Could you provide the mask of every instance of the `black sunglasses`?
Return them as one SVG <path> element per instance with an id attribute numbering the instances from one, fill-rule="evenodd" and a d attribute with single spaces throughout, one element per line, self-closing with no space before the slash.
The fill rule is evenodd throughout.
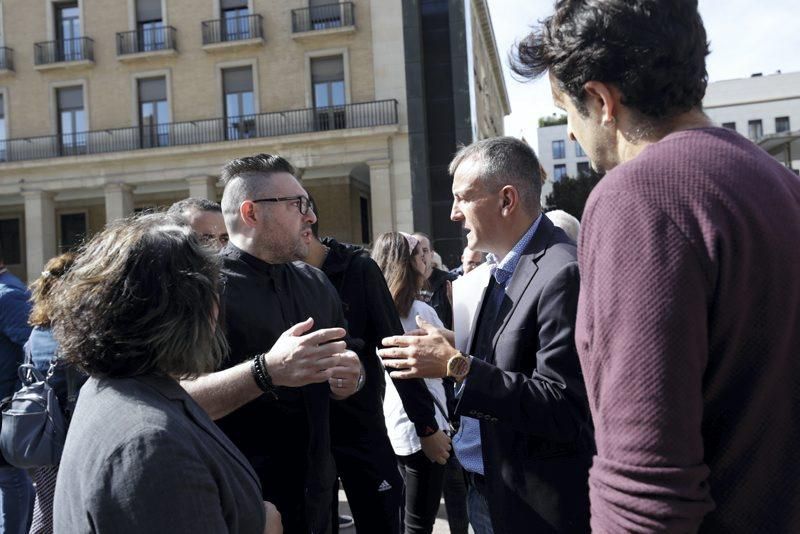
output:
<path id="1" fill-rule="evenodd" d="M 314 210 L 314 204 L 308 197 L 301 195 L 296 196 L 265 198 L 252 200 L 253 203 L 268 202 L 299 201 L 297 205 L 299 211 L 302 215 L 306 215 L 308 213 L 309 209 Z"/>

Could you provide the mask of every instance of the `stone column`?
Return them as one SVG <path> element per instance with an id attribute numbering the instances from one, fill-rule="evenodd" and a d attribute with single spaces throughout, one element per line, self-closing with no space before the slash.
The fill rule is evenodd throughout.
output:
<path id="1" fill-rule="evenodd" d="M 110 183 L 105 186 L 105 198 L 106 220 L 107 223 L 123 218 L 127 217 L 133 214 L 133 189 L 130 185 L 123 183 Z"/>
<path id="2" fill-rule="evenodd" d="M 367 161 L 370 172 L 370 183 L 372 238 L 374 239 L 380 234 L 394 230 L 393 203 L 393 199 L 391 177 L 391 160 L 387 159 Z"/>
<path id="3" fill-rule="evenodd" d="M 201 198 L 210 200 L 216 202 L 218 201 L 216 187 L 217 178 L 212 176 L 199 176 L 187 178 L 187 182 L 189 185 L 189 196 L 193 198 Z"/>
<path id="4" fill-rule="evenodd" d="M 25 229 L 27 273 L 28 281 L 31 282 L 39 277 L 46 262 L 57 253 L 56 225 L 55 216 L 55 205 L 52 192 L 38 191 L 23 191 L 25 210 Z"/>

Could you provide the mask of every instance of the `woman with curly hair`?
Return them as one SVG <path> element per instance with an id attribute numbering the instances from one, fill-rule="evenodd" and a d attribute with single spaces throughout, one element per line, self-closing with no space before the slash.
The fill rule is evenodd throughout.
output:
<path id="1" fill-rule="evenodd" d="M 33 328 L 31 335 L 24 348 L 26 357 L 46 379 L 55 392 L 68 423 L 78 388 L 87 377 L 59 358 L 58 345 L 51 332 L 51 312 L 54 302 L 53 289 L 57 282 L 73 264 L 76 256 L 71 251 L 53 258 L 46 264 L 41 276 L 31 285 L 32 301 L 32 309 L 29 322 Z M 30 534 L 47 534 L 53 531 L 52 521 L 53 501 L 58 465 L 38 467 L 30 472 L 35 491 L 35 497 Z M 73 391 L 69 391 L 68 382 L 71 382 Z"/>
<path id="2" fill-rule="evenodd" d="M 151 214 L 117 222 L 93 238 L 83 249 L 70 270 L 58 285 L 52 311 L 53 329 L 63 358 L 88 373 L 71 422 L 56 483 L 54 510 L 54 532 L 138 533 L 159 532 L 195 534 L 199 532 L 280 533 L 264 525 L 278 513 L 266 508 L 258 479 L 247 460 L 180 385 L 177 380 L 213 371 L 228 348 L 217 321 L 219 269 L 216 256 L 199 242 L 190 229 L 164 214 Z"/>

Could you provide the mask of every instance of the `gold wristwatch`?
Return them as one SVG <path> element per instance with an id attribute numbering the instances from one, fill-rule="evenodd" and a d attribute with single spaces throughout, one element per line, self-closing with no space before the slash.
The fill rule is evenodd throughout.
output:
<path id="1" fill-rule="evenodd" d="M 447 376 L 451 377 L 460 382 L 465 378 L 469 371 L 471 362 L 470 358 L 464 356 L 459 350 L 455 355 L 450 358 L 447 363 Z"/>

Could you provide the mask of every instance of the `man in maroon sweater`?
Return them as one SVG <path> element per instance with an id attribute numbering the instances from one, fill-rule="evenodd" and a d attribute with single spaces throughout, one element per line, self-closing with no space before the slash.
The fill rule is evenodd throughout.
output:
<path id="1" fill-rule="evenodd" d="M 589 476 L 593 532 L 800 532 L 800 321 L 800 179 L 752 143 L 732 131 L 714 127 L 700 109 L 706 86 L 707 37 L 694 0 L 559 0 L 555 12 L 518 46 L 515 69 L 529 78 L 549 72 L 555 104 L 567 112 L 569 135 L 580 143 L 598 169 L 608 172 L 589 198 L 584 214 L 579 251 L 581 282 L 576 339 L 596 429 L 597 453 Z"/>

